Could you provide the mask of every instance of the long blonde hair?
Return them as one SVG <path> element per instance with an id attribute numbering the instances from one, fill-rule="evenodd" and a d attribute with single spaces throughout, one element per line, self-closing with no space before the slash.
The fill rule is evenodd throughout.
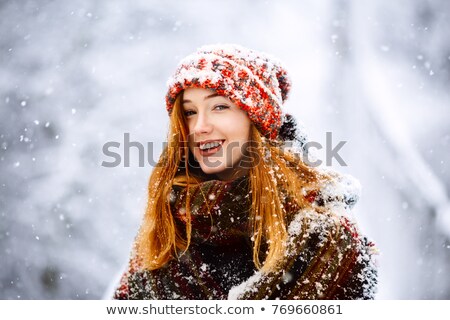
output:
<path id="1" fill-rule="evenodd" d="M 306 201 L 304 191 L 315 188 L 322 177 L 317 171 L 310 167 L 306 166 L 298 156 L 282 149 L 280 142 L 269 140 L 263 137 L 253 124 L 252 124 L 250 142 L 252 157 L 252 163 L 248 174 L 252 199 L 250 222 L 252 220 L 253 261 L 256 267 L 264 271 L 270 271 L 276 269 L 278 261 L 283 257 L 285 250 L 284 244 L 287 238 L 287 213 L 283 204 L 287 201 L 299 209 L 309 207 L 310 203 Z M 170 118 L 170 126 L 168 136 L 168 142 L 162 153 L 158 162 L 151 175 L 148 186 L 148 202 L 144 218 L 136 240 L 136 253 L 144 268 L 151 270 L 161 268 L 171 259 L 176 257 L 188 249 L 191 239 L 191 217 L 189 192 L 186 199 L 186 227 L 185 234 L 181 234 L 176 227 L 170 208 L 169 197 L 173 184 L 181 184 L 187 186 L 202 182 L 202 176 L 189 171 L 188 131 L 181 103 L 183 93 L 180 93 L 175 102 Z M 267 190 L 277 190 L 277 192 L 267 192 Z"/>

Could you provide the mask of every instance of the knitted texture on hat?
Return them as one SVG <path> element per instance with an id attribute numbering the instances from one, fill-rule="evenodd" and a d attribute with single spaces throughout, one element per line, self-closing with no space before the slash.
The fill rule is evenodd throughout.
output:
<path id="1" fill-rule="evenodd" d="M 166 108 L 170 114 L 177 96 L 182 90 L 192 87 L 211 89 L 215 90 L 218 94 L 227 97 L 240 108 L 245 111 L 261 133 L 268 138 L 275 139 L 282 124 L 282 113 L 281 106 L 287 98 L 291 85 L 290 80 L 285 69 L 279 60 L 265 53 L 259 52 L 233 44 L 215 44 L 201 47 L 194 53 L 181 60 L 174 75 L 169 79 L 167 84 L 169 88 L 166 97 Z"/>

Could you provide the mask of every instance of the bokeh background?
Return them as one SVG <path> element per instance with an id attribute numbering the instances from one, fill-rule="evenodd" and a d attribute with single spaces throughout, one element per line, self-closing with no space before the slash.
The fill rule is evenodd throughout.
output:
<path id="1" fill-rule="evenodd" d="M 347 141 L 340 153 L 347 166 L 332 162 L 332 168 L 356 176 L 362 184 L 362 197 L 354 212 L 360 227 L 379 246 L 379 290 L 376 299 L 450 299 L 450 208 L 449 204 L 450 86 L 450 2 L 445 0 L 396 0 L 363 1 L 353 0 L 303 1 L 122 1 L 100 0 L 92 1 L 0 0 L 0 299 L 98 299 L 108 297 L 116 279 L 123 269 L 145 208 L 147 182 L 152 166 L 140 166 L 135 149 L 129 167 L 104 168 L 101 163 L 109 160 L 101 150 L 107 141 L 124 142 L 124 133 L 129 133 L 131 140 L 152 144 L 153 160 L 158 158 L 166 133 L 168 121 L 164 105 L 166 82 L 180 59 L 203 44 L 218 43 L 236 43 L 272 54 L 285 62 L 294 84 L 285 108 L 305 125 L 311 139 L 325 144 L 326 132 L 332 132 L 334 144 Z"/>

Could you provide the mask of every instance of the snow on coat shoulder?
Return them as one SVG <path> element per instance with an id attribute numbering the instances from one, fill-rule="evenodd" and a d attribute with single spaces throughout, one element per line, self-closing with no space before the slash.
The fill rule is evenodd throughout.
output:
<path id="1" fill-rule="evenodd" d="M 325 182 L 320 191 L 321 197 L 324 205 L 330 210 L 337 214 L 343 214 L 342 210 L 347 210 L 352 209 L 359 199 L 361 192 L 361 186 L 358 180 L 348 174 L 344 174 L 328 169 L 322 169 L 320 170 L 332 177 L 332 181 Z"/>
<path id="2" fill-rule="evenodd" d="M 377 263 L 374 257 L 378 253 L 374 243 L 363 236 L 349 212 L 359 199 L 361 187 L 358 181 L 351 176 L 327 170 L 332 179 L 324 183 L 312 201 L 312 208 L 298 211 L 288 225 L 288 236 L 285 255 L 279 266 L 279 271 L 267 273 L 256 271 L 254 275 L 229 291 L 228 299 L 270 299 L 274 298 L 287 299 L 373 299 L 377 289 Z M 313 208 L 319 205 L 325 212 L 320 213 Z"/>
<path id="3" fill-rule="evenodd" d="M 254 275 L 229 291 L 228 299 L 338 299 L 373 299 L 376 292 L 377 278 L 376 262 L 372 256 L 376 253 L 371 242 L 361 235 L 356 225 L 346 217 L 337 215 L 331 212 L 325 213 L 318 213 L 313 210 L 304 210 L 298 212 L 287 228 L 289 236 L 286 245 L 286 253 L 280 262 L 278 271 L 265 273 L 257 270 Z"/>

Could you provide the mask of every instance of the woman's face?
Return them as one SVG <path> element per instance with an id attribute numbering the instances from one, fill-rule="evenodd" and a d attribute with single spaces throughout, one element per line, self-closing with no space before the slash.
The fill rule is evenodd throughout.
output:
<path id="1" fill-rule="evenodd" d="M 189 138 L 188 142 L 190 150 L 199 164 L 203 172 L 207 174 L 215 174 L 220 180 L 228 180 L 239 177 L 246 174 L 249 169 L 241 166 L 241 160 L 245 154 L 244 151 L 249 141 L 251 122 L 246 113 L 240 109 L 226 97 L 217 95 L 213 90 L 198 88 L 189 88 L 184 91 L 182 106 L 185 114 L 189 131 Z"/>

